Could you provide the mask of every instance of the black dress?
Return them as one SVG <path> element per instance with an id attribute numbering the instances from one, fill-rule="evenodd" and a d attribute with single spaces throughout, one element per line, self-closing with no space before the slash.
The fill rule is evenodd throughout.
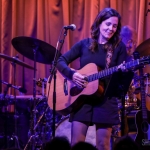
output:
<path id="1" fill-rule="evenodd" d="M 92 123 L 90 124 L 97 123 L 112 125 L 116 125 L 119 124 L 118 105 L 117 98 L 114 97 L 110 99 L 110 98 L 102 96 L 103 97 L 99 97 L 95 95 L 92 95 L 88 96 L 81 96 L 78 98 L 82 100 L 80 101 L 86 100 L 85 101 L 84 105 L 83 105 L 72 113 L 71 112 L 69 121 L 86 121 Z M 89 63 L 94 63 L 103 70 L 104 68 L 105 70 L 106 58 L 106 54 L 107 52 L 103 49 L 103 45 L 99 43 L 98 50 L 94 53 L 89 50 L 89 45 L 92 39 L 88 38 L 77 43 L 66 53 L 59 58 L 57 65 L 58 70 L 65 76 L 71 79 L 74 72 L 74 71 L 69 69 L 68 64 L 70 63 L 77 58 L 80 57 L 80 69 Z M 126 49 L 125 45 L 121 42 L 120 42 L 115 50 L 114 50 L 111 62 L 110 67 L 116 66 L 120 64 L 125 60 L 127 56 Z M 108 79 L 104 79 L 105 86 L 106 88 Z"/>

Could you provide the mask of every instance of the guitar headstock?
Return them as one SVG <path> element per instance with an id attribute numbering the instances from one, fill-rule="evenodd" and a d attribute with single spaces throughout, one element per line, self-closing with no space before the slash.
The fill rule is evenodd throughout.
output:
<path id="1" fill-rule="evenodd" d="M 144 56 L 139 59 L 139 64 L 141 65 L 150 64 L 150 56 Z"/>

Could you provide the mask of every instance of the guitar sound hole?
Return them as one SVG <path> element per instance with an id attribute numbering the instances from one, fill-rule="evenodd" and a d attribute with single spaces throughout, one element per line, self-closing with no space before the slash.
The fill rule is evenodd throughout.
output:
<path id="1" fill-rule="evenodd" d="M 144 133 L 148 131 L 149 126 L 148 122 L 144 121 L 142 124 L 142 130 Z"/>
<path id="2" fill-rule="evenodd" d="M 84 88 L 79 88 L 76 86 L 72 87 L 70 90 L 70 94 L 71 96 L 75 96 L 79 94 L 83 91 Z"/>

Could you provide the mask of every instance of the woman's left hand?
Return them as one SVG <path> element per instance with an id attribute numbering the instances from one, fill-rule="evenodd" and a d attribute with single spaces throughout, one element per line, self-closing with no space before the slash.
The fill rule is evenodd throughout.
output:
<path id="1" fill-rule="evenodd" d="M 127 70 L 125 66 L 125 60 L 124 62 L 120 64 L 117 68 L 118 70 L 122 70 L 123 72 L 127 71 Z"/>

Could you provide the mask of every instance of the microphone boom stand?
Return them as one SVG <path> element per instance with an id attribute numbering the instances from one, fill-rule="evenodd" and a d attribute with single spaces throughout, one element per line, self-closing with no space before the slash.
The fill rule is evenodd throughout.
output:
<path id="1" fill-rule="evenodd" d="M 54 62 L 53 60 L 52 66 L 50 72 L 50 77 L 48 83 L 49 83 L 48 96 L 49 98 L 50 86 L 51 83 L 53 77 L 54 78 L 54 82 L 53 93 L 53 116 L 52 131 L 52 136 L 54 139 L 55 135 L 55 123 L 56 107 L 56 76 L 57 68 L 56 70 L 57 61 L 59 57 L 60 53 L 61 55 L 61 51 L 64 41 L 64 40 L 67 34 L 67 30 L 65 27 L 64 31 L 65 29 L 62 40 L 59 39 L 57 43 L 55 56 L 54 58 Z"/>

